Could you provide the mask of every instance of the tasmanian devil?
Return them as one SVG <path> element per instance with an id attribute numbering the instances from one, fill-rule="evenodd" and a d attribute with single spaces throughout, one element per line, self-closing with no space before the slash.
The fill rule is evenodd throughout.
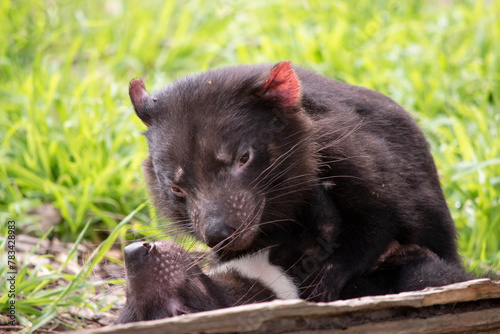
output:
<path id="1" fill-rule="evenodd" d="M 459 266 L 455 240 L 455 229 L 441 189 L 434 163 L 424 136 L 408 113 L 391 99 L 374 91 L 329 79 L 284 61 L 274 65 L 246 65 L 222 68 L 184 78 L 150 95 L 139 78 L 131 82 L 129 92 L 136 114 L 149 127 L 145 133 L 149 147 L 149 156 L 144 163 L 144 170 L 150 193 L 158 211 L 186 231 L 213 248 L 222 262 L 266 250 L 267 261 L 286 271 L 299 286 L 299 297 L 314 301 L 331 301 L 339 298 L 346 284 L 366 274 L 394 240 L 402 245 L 413 244 L 429 250 L 448 263 Z"/>
<path id="2" fill-rule="evenodd" d="M 266 251 L 257 252 L 240 258 L 225 262 L 205 274 L 182 247 L 172 242 L 163 241 L 154 243 L 140 242 L 129 245 L 125 249 L 127 284 L 127 302 L 116 323 L 151 320 L 257 302 L 269 301 L 277 298 L 284 299 L 298 298 L 299 288 L 293 278 L 281 268 L 268 263 Z M 341 299 L 417 290 L 430 286 L 438 286 L 465 280 L 469 278 L 460 267 L 441 259 L 428 250 L 414 245 L 402 245 L 393 241 L 389 247 L 366 273 L 357 279 L 347 282 L 340 294 Z"/>
<path id="3" fill-rule="evenodd" d="M 251 303 L 271 300 L 277 298 L 297 298 L 295 285 L 282 269 L 274 266 L 264 266 L 260 260 L 261 254 L 257 253 L 243 260 L 238 259 L 238 265 L 230 261 L 207 275 L 203 273 L 182 247 L 172 242 L 160 242 L 152 243 L 138 242 L 125 247 L 127 286 L 127 302 L 118 319 L 118 323 L 157 319 Z M 263 276 L 261 280 L 252 274 Z"/>

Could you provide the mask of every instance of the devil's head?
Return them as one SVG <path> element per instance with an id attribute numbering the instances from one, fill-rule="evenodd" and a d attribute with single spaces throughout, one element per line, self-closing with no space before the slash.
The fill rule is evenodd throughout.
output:
<path id="1" fill-rule="evenodd" d="M 311 121 L 302 109 L 300 83 L 289 62 L 281 62 L 274 66 L 252 65 L 223 68 L 184 78 L 151 95 L 146 90 L 142 81 L 138 78 L 130 83 L 130 97 L 137 115 L 149 127 L 145 133 L 149 147 L 149 155 L 144 164 L 145 175 L 156 207 L 159 212 L 210 246 L 236 251 L 244 250 L 257 245 L 266 238 L 266 233 L 293 221 L 296 212 L 316 180 L 316 164 L 315 148 L 310 136 Z"/>

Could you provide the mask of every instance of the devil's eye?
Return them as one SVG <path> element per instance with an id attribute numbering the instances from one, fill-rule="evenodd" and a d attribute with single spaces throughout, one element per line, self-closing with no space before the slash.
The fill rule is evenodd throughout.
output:
<path id="1" fill-rule="evenodd" d="M 172 193 L 176 196 L 181 197 L 185 197 L 185 192 L 180 188 L 176 186 L 171 186 L 170 189 Z"/>
<path id="2" fill-rule="evenodd" d="M 248 151 L 244 153 L 240 158 L 239 163 L 239 167 L 245 166 L 244 165 L 249 161 L 250 157 L 250 154 Z"/>

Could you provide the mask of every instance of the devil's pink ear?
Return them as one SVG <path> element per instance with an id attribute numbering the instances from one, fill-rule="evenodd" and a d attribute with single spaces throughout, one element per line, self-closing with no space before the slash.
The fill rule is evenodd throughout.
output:
<path id="1" fill-rule="evenodd" d="M 261 93 L 263 97 L 277 103 L 279 107 L 286 108 L 293 108 L 297 103 L 300 96 L 300 87 L 298 79 L 295 73 L 291 68 L 291 64 L 288 60 L 275 65 L 271 71 L 267 80 L 263 83 Z"/>
<path id="2" fill-rule="evenodd" d="M 147 127 L 151 126 L 151 111 L 152 103 L 154 102 L 152 98 L 148 93 L 145 88 L 145 86 L 141 79 L 135 79 L 130 82 L 129 89 L 129 95 L 135 111 L 137 115 Z"/>

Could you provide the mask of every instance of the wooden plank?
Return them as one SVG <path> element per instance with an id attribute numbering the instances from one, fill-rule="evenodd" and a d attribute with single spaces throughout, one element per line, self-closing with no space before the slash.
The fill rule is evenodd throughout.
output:
<path id="1" fill-rule="evenodd" d="M 193 314 L 166 319 L 113 326 L 98 329 L 78 331 L 82 334 L 121 334 L 147 332 L 152 333 L 228 333 L 235 332 L 258 333 L 280 333 L 289 332 L 312 333 L 326 333 L 336 329 L 348 333 L 374 332 L 399 333 L 406 326 L 415 333 L 431 333 L 442 327 L 445 333 L 465 333 L 469 330 L 480 333 L 480 330 L 500 330 L 500 281 L 493 281 L 486 279 L 480 279 L 437 288 L 431 288 L 421 291 L 337 301 L 329 303 L 311 303 L 300 300 L 277 300 L 265 303 L 245 305 L 237 307 Z M 468 319 L 467 323 L 458 320 Z M 411 317 L 406 320 L 405 315 Z"/>

